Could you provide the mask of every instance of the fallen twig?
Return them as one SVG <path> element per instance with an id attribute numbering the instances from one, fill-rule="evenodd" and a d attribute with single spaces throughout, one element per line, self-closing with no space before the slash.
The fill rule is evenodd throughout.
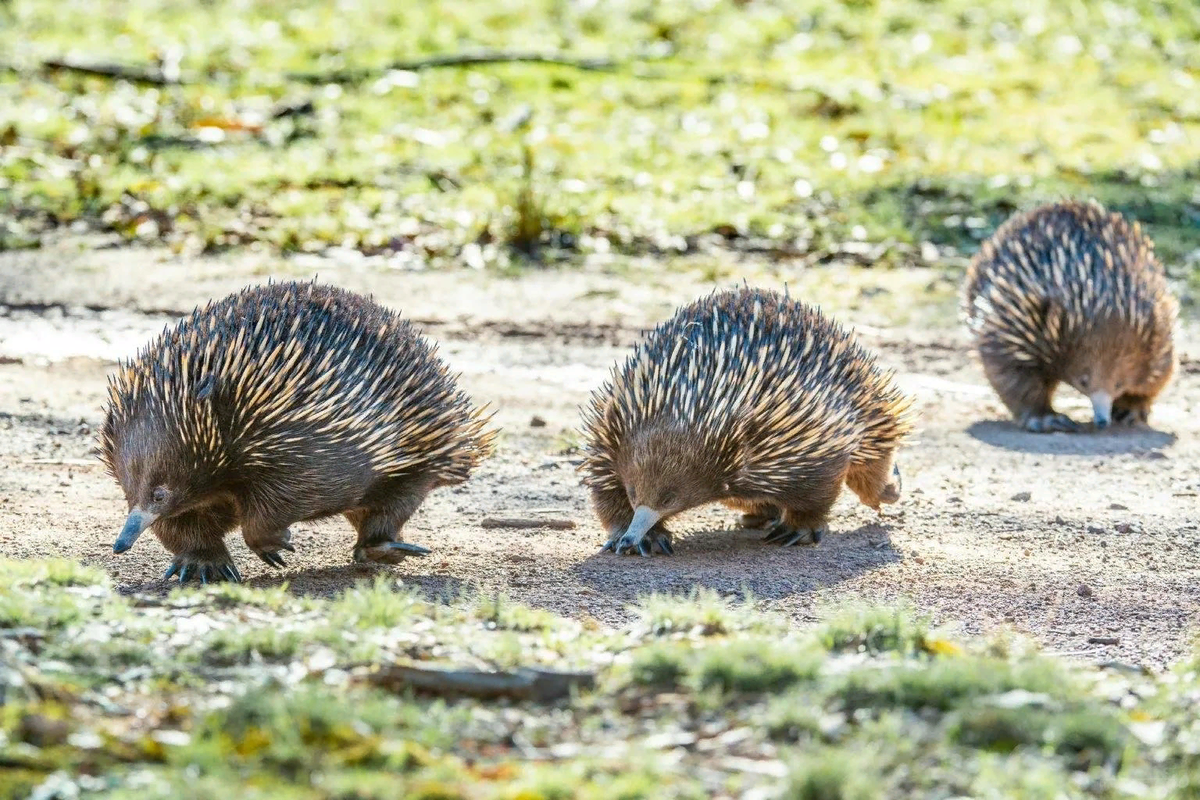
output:
<path id="1" fill-rule="evenodd" d="M 511 63 L 528 63 L 564 66 L 586 71 L 607 71 L 615 68 L 616 62 L 605 58 L 575 58 L 560 54 L 547 53 L 493 51 L 481 51 L 470 53 L 449 54 L 407 61 L 400 61 L 374 68 L 350 68 L 323 73 L 287 73 L 285 79 L 312 84 L 341 83 L 355 83 L 389 71 L 420 71 L 428 69 Z M 40 65 L 43 70 L 62 71 L 156 86 L 182 85 L 201 82 L 197 77 L 172 74 L 155 67 L 131 65 L 108 62 L 92 62 L 63 58 L 50 58 L 42 61 Z M 8 65 L 8 69 L 18 70 L 15 66 Z"/>
<path id="2" fill-rule="evenodd" d="M 564 673 L 521 668 L 514 672 L 485 672 L 474 670 L 435 670 L 396 665 L 390 665 L 370 674 L 367 679 L 371 684 L 394 691 L 409 689 L 443 695 L 464 695 L 487 699 L 503 697 L 541 702 L 554 700 L 569 696 L 573 688 L 592 688 L 596 677 L 591 673 Z"/>
<path id="3" fill-rule="evenodd" d="M 46 465 L 61 466 L 84 467 L 99 467 L 100 463 L 91 459 L 65 458 L 60 459 L 48 458 L 34 458 L 23 462 L 30 465 Z"/>
<path id="4" fill-rule="evenodd" d="M 1088 644 L 1111 645 L 1118 645 L 1120 641 L 1118 637 L 1112 636 L 1092 636 L 1087 639 Z"/>
<path id="5" fill-rule="evenodd" d="M 66 71 L 99 77 L 104 77 L 157 86 L 179 85 L 185 81 L 178 75 L 169 75 L 158 69 L 103 62 L 88 63 L 65 59 L 54 58 L 44 60 L 40 63 L 43 69 L 58 71 Z"/>
<path id="6" fill-rule="evenodd" d="M 574 521 L 566 519 L 557 519 L 553 518 L 547 519 L 510 517 L 485 517 L 480 524 L 484 529 L 507 528 L 524 529 L 547 528 L 558 530 L 568 530 L 573 529 L 577 526 Z"/>
<path id="7" fill-rule="evenodd" d="M 421 71 L 426 69 L 510 63 L 533 63 L 565 66 L 587 71 L 606 71 L 615 68 L 615 61 L 603 58 L 574 58 L 559 54 L 494 51 L 479 51 L 481 52 L 444 55 L 415 60 L 395 62 L 380 68 L 353 68 L 325 73 L 292 73 L 288 75 L 290 79 L 314 84 L 329 83 L 351 83 L 364 80 L 374 75 L 390 71 Z"/>

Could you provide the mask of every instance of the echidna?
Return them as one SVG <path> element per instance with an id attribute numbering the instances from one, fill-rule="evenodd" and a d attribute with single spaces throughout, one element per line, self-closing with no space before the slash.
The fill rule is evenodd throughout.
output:
<path id="1" fill-rule="evenodd" d="M 1176 364 L 1172 333 L 1179 307 L 1167 288 L 1164 268 L 1155 256 L 1151 240 L 1117 213 L 1108 213 L 1099 203 L 1070 201 L 1046 205 L 1011 217 L 986 241 L 969 266 L 965 284 L 964 314 L 989 382 L 1020 425 L 1033 432 L 1079 430 L 1079 424 L 1052 408 L 1052 397 L 1059 382 L 1067 383 L 1091 399 L 1095 428 L 1105 428 L 1111 421 L 1127 424 L 1147 421 L 1152 403 L 1170 380 Z"/>
<path id="2" fill-rule="evenodd" d="M 343 513 L 358 533 L 353 559 L 395 564 L 407 554 L 427 555 L 428 549 L 400 541 L 400 530 L 431 489 L 465 482 L 470 471 L 491 451 L 494 432 L 484 430 L 487 420 L 459 389 L 435 350 L 405 320 L 366 297 L 317 283 L 287 282 L 249 288 L 196 311 L 152 342 L 110 379 L 109 402 L 101 435 L 101 458 L 124 490 L 130 510 L 113 552 L 125 552 L 148 526 L 175 557 L 164 577 L 241 580 L 223 540 L 225 534 L 240 525 L 247 546 L 271 566 L 284 566 L 280 550 L 293 551 L 289 524 Z"/>
<path id="3" fill-rule="evenodd" d="M 845 482 L 873 510 L 900 499 L 900 474 L 892 453 L 913 428 L 912 402 L 854 338 L 820 311 L 775 292 L 748 288 L 714 293 L 680 309 L 673 318 L 655 328 L 593 396 L 583 419 L 589 449 L 582 467 L 597 515 L 610 536 L 605 551 L 673 554 L 670 532 L 663 525 L 670 516 L 712 501 L 743 511 L 743 525 L 768 528 L 766 540 L 787 545 L 820 541 L 828 515 Z"/>

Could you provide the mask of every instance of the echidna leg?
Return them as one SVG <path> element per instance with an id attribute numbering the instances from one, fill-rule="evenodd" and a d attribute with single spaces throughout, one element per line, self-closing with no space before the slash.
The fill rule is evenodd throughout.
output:
<path id="1" fill-rule="evenodd" d="M 1126 394 L 1119 397 L 1113 402 L 1112 413 L 1112 419 L 1115 424 L 1129 425 L 1144 424 L 1148 422 L 1150 410 L 1154 398 L 1141 395 Z"/>
<path id="2" fill-rule="evenodd" d="M 898 465 L 894 461 L 892 453 L 860 465 L 852 465 L 847 472 L 845 482 L 847 487 L 854 491 L 863 504 L 878 512 L 882 504 L 889 504 L 898 501 L 901 495 L 901 478 Z"/>
<path id="3" fill-rule="evenodd" d="M 985 361 L 985 371 L 1000 398 L 1013 415 L 1018 424 L 1030 432 L 1072 432 L 1080 430 L 1080 425 L 1065 415 L 1054 411 L 1051 401 L 1058 381 L 1049 379 L 1042 371 L 1028 368 L 995 367 Z"/>
<path id="4" fill-rule="evenodd" d="M 843 470 L 822 480 L 818 488 L 807 491 L 804 495 L 803 504 L 789 504 L 783 511 L 779 518 L 768 527 L 764 541 L 789 546 L 800 544 L 818 544 L 827 531 L 827 519 L 831 509 L 840 493 L 845 474 Z"/>
<path id="5" fill-rule="evenodd" d="M 275 568 L 286 567 L 286 563 L 280 555 L 280 549 L 295 553 L 295 547 L 291 544 L 292 535 L 286 524 L 275 520 L 251 517 L 242 521 L 242 529 L 243 537 L 248 548 L 267 564 Z"/>
<path id="6" fill-rule="evenodd" d="M 779 506 L 771 503 L 737 499 L 729 499 L 722 502 L 728 507 L 743 512 L 740 518 L 740 525 L 747 529 L 759 529 L 776 520 L 780 517 L 782 510 Z"/>
<path id="7" fill-rule="evenodd" d="M 177 576 L 181 584 L 194 577 L 204 583 L 224 581 L 240 582 L 242 578 L 228 551 L 223 536 L 237 524 L 236 511 L 232 505 L 218 505 L 159 520 L 154 524 L 153 531 L 166 548 L 175 556 L 163 577 L 165 581 Z"/>
<path id="8" fill-rule="evenodd" d="M 424 499 L 425 492 L 409 491 L 398 496 L 388 505 L 381 508 L 358 509 L 344 513 L 359 535 L 353 551 L 353 560 L 358 563 L 371 562 L 386 564 L 399 564 L 406 556 L 425 556 L 431 552 L 428 548 L 400 541 L 400 531 Z"/>

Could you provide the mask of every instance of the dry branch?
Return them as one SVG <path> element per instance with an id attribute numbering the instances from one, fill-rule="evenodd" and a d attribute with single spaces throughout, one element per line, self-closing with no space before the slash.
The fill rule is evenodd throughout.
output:
<path id="1" fill-rule="evenodd" d="M 329 83 L 355 83 L 387 71 L 421 71 L 426 69 L 512 63 L 532 63 L 565 66 L 587 71 L 606 71 L 615 68 L 615 62 L 602 58 L 579 59 L 557 54 L 493 51 L 482 51 L 473 53 L 452 54 L 407 61 L 401 61 L 379 68 L 354 68 L 324 73 L 292 73 L 288 77 L 293 80 L 316 84 Z"/>
<path id="2" fill-rule="evenodd" d="M 367 679 L 371 684 L 393 691 L 409 689 L 441 695 L 464 695 L 483 699 L 508 698 L 527 701 L 546 702 L 569 696 L 574 688 L 592 688 L 596 677 L 590 673 L 563 673 L 522 668 L 510 673 L 469 670 L 432 670 L 399 665 L 388 665 L 369 675 Z"/>
<path id="3" fill-rule="evenodd" d="M 480 523 L 481 527 L 487 529 L 503 528 L 526 529 L 547 528 L 557 530 L 571 530 L 577 526 L 572 520 L 564 519 L 546 519 L 515 517 L 486 517 Z"/>
<path id="4" fill-rule="evenodd" d="M 615 68 L 615 61 L 603 58 L 573 58 L 562 54 L 546 53 L 492 51 L 481 51 L 470 53 L 450 54 L 397 62 L 377 68 L 351 68 L 323 73 L 288 73 L 286 79 L 313 84 L 340 83 L 356 83 L 389 71 L 420 71 L 428 69 L 511 63 L 528 63 L 564 66 L 587 71 L 605 71 Z M 166 86 L 202 82 L 194 77 L 188 78 L 175 74 L 169 74 L 158 68 L 106 62 L 92 62 L 63 58 L 52 58 L 41 61 L 42 70 L 62 71 L 156 86 Z"/>
<path id="5" fill-rule="evenodd" d="M 48 59 L 40 62 L 44 70 L 73 72 L 91 76 L 108 78 L 158 86 L 178 85 L 184 82 L 181 77 L 168 75 L 159 69 L 104 62 L 83 62 L 66 59 Z"/>

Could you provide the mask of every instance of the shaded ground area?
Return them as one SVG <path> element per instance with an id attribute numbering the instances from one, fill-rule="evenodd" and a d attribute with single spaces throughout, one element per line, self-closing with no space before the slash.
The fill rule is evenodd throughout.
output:
<path id="1" fill-rule="evenodd" d="M 1033 635 L 1053 650 L 1095 660 L 1115 659 L 1162 666 L 1187 648 L 1200 604 L 1200 528 L 1193 515 L 1200 479 L 1199 424 L 1191 412 L 1200 398 L 1191 327 L 1184 330 L 1185 367 L 1153 416 L 1154 429 L 1081 436 L 1024 434 L 1006 423 L 952 318 L 952 298 L 926 270 L 872 274 L 880 288 L 863 301 L 852 272 L 837 289 L 808 273 L 791 288 L 853 323 L 920 400 L 920 434 L 902 456 L 905 498 L 879 518 L 846 494 L 837 505 L 832 534 L 817 548 L 781 550 L 735 528 L 732 514 L 718 508 L 699 510 L 681 523 L 677 557 L 644 559 L 597 555 L 602 538 L 576 474 L 578 408 L 639 331 L 706 287 L 702 280 L 681 278 L 664 287 L 647 278 L 541 274 L 506 280 L 456 274 L 383 276 L 376 280 L 334 268 L 323 276 L 348 285 L 373 284 L 378 297 L 419 317 L 474 398 L 494 404 L 504 431 L 497 453 L 466 486 L 433 494 L 406 528 L 406 539 L 432 547 L 435 554 L 394 569 L 403 580 L 441 596 L 469 585 L 502 590 L 522 602 L 615 625 L 627 620 L 626 605 L 643 593 L 709 587 L 725 594 L 752 594 L 801 625 L 814 619 L 818 606 L 909 598 L 939 621 L 982 633 L 1004 625 Z M 193 284 L 162 283 L 160 308 L 182 309 L 246 282 L 217 263 L 137 264 L 147 253 L 124 251 L 129 266 L 102 285 L 71 259 L 61 260 L 56 283 L 89 309 L 44 308 L 58 301 L 53 286 L 21 282 L 17 262 L 0 260 L 0 301 L 23 303 L 0 314 L 0 556 L 73 558 L 109 570 L 121 591 L 162 591 L 166 553 L 151 536 L 120 558 L 110 552 L 125 509 L 117 487 L 90 455 L 112 357 L 131 352 L 171 317 L 136 313 L 111 300 L 138 295 L 139 276 L 193 270 Z M 288 581 L 297 592 L 329 594 L 372 572 L 350 564 L 351 530 L 341 519 L 293 527 L 297 552 L 284 572 L 272 571 L 230 537 L 238 567 L 254 586 Z M 503 517 L 571 520 L 571 530 L 491 528 L 484 521 Z M 1084 401 L 1063 393 L 1062 408 L 1087 420 Z"/>

